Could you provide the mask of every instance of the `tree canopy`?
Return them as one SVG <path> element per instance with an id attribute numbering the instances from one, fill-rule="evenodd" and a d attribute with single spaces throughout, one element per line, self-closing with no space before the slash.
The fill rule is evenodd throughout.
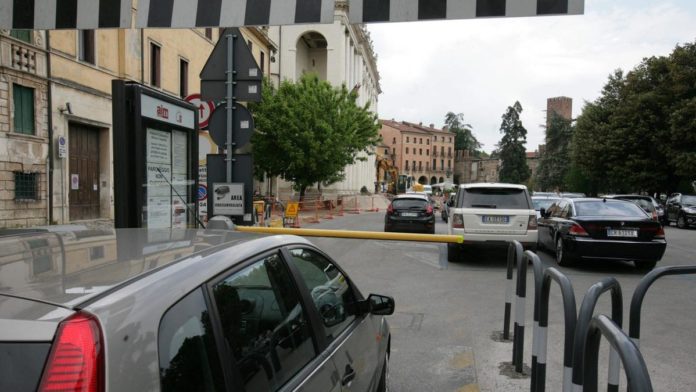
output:
<path id="1" fill-rule="evenodd" d="M 538 189 L 545 191 L 551 191 L 555 190 L 566 191 L 566 178 L 571 164 L 570 159 L 570 146 L 573 134 L 573 128 L 571 120 L 566 119 L 553 112 L 548 113 L 549 119 L 549 124 L 546 130 L 546 148 L 540 159 L 536 175 L 535 183 Z"/>
<path id="2" fill-rule="evenodd" d="M 499 174 L 499 178 L 501 182 L 524 184 L 530 178 L 530 170 L 526 162 L 526 147 L 525 149 L 527 131 L 522 124 L 519 116 L 523 109 L 519 102 L 515 102 L 513 106 L 508 107 L 502 118 L 500 130 L 503 136 L 498 145 L 498 151 L 501 162 L 501 166 Z"/>
<path id="3" fill-rule="evenodd" d="M 379 141 L 377 116 L 369 110 L 369 105 L 357 106 L 357 93 L 349 90 L 344 86 L 334 87 L 312 74 L 306 74 L 298 82 L 283 81 L 276 90 L 269 82 L 264 83 L 261 102 L 251 105 L 257 131 L 252 138 L 256 172 L 264 172 L 271 176 L 278 176 L 293 183 L 303 198 L 306 188 L 318 183 L 326 185 L 345 179 L 344 168 L 364 158 Z"/>
<path id="4" fill-rule="evenodd" d="M 473 131 L 471 125 L 464 122 L 464 117 L 463 113 L 456 114 L 450 111 L 445 116 L 445 124 L 449 129 L 449 131 L 455 133 L 455 150 L 477 151 L 482 145 L 473 134 Z"/>

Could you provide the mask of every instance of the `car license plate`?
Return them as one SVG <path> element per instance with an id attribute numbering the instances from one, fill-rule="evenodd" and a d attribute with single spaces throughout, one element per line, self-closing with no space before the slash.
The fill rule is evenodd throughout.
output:
<path id="1" fill-rule="evenodd" d="M 638 237 L 638 232 L 637 230 L 617 229 L 607 229 L 607 236 L 610 237 L 631 237 L 635 238 Z"/>
<path id="2" fill-rule="evenodd" d="M 501 224 L 505 224 L 509 223 L 509 216 L 484 216 L 486 215 L 482 216 L 482 223 Z"/>
<path id="3" fill-rule="evenodd" d="M 406 217 L 417 217 L 418 215 L 418 213 L 416 212 L 405 212 L 401 213 L 401 216 Z"/>

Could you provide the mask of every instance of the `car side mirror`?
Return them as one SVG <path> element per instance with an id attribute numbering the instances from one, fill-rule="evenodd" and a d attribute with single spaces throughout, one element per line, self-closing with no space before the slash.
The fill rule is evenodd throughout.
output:
<path id="1" fill-rule="evenodd" d="M 370 294 L 367 300 L 370 305 L 370 313 L 376 315 L 392 315 L 395 310 L 395 302 L 393 298 L 388 296 L 381 295 L 375 294 Z"/>
<path id="2" fill-rule="evenodd" d="M 544 218 L 548 217 L 546 215 L 546 209 L 544 208 L 540 208 L 540 216 Z"/>

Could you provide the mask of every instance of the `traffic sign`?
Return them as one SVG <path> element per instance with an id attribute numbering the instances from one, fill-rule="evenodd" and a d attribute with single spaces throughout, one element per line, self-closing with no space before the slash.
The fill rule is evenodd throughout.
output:
<path id="1" fill-rule="evenodd" d="M 185 100 L 193 105 L 198 108 L 199 126 L 200 130 L 207 129 L 209 122 L 211 116 L 215 108 L 215 105 L 213 101 L 203 101 L 200 94 L 193 94 L 186 97 Z"/>
<path id="2" fill-rule="evenodd" d="M 198 190 L 197 195 L 198 193 L 198 201 L 204 201 L 206 200 L 208 196 L 207 191 L 207 185 L 205 184 L 199 184 Z"/>
<path id="3" fill-rule="evenodd" d="M 233 95 L 235 100 L 246 102 L 259 102 L 261 99 L 262 81 L 252 81 L 236 80 L 233 89 Z M 226 99 L 227 92 L 225 83 L 220 81 L 214 80 L 210 81 L 204 80 L 201 81 L 201 88 L 209 99 L 222 100 Z"/>
<path id="4" fill-rule="evenodd" d="M 299 203 L 297 202 L 289 202 L 286 207 L 285 213 L 285 217 L 288 218 L 296 218 L 298 214 L 299 208 Z"/>
<path id="5" fill-rule="evenodd" d="M 251 114 L 245 106 L 237 105 L 233 117 L 234 121 L 233 126 L 233 142 L 236 148 L 241 148 L 248 144 L 252 135 L 254 128 L 254 122 Z M 225 105 L 220 105 L 214 112 L 209 125 L 210 136 L 217 145 L 222 146 L 226 145 L 227 133 L 227 114 Z"/>
<path id="6" fill-rule="evenodd" d="M 62 159 L 67 157 L 68 153 L 67 148 L 67 142 L 65 137 L 63 136 L 59 136 L 58 139 L 58 157 Z"/>

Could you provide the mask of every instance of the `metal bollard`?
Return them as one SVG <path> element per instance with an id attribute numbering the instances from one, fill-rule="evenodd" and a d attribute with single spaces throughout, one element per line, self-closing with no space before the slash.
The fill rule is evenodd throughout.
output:
<path id="1" fill-rule="evenodd" d="M 507 281 L 506 288 L 504 317 L 503 338 L 505 340 L 509 340 L 510 322 L 513 292 L 514 288 L 513 279 L 513 270 L 516 263 L 516 256 L 522 254 L 522 245 L 516 241 L 511 241 L 508 246 L 507 261 L 507 270 L 506 279 Z"/>
<path id="2" fill-rule="evenodd" d="M 549 308 L 549 302 L 551 282 L 555 281 L 559 284 L 563 300 L 565 330 L 563 364 L 563 392 L 570 392 L 572 388 L 571 376 L 572 378 L 573 342 L 577 317 L 576 301 L 573 287 L 568 277 L 552 266 L 544 271 L 538 303 L 539 307 L 539 319 L 535 326 L 539 330 L 534 335 L 533 348 L 536 348 L 537 357 L 536 366 L 536 372 L 532 370 L 531 381 L 531 391 L 543 392 L 545 388 L 546 376 L 546 359 L 548 337 L 547 333 Z"/>
<path id="3" fill-rule="evenodd" d="M 599 346 L 602 335 L 606 337 L 612 348 L 612 352 L 616 352 L 624 366 L 629 390 L 636 392 L 652 392 L 653 390 L 647 367 L 638 348 L 620 328 L 605 315 L 599 315 L 590 319 L 583 339 L 586 343 L 579 356 L 584 358 L 584 374 L 582 384 L 585 392 L 597 392 Z"/>
<path id="4" fill-rule="evenodd" d="M 534 376 L 537 371 L 538 363 L 538 347 L 535 343 L 539 342 L 540 337 L 537 335 L 540 333 L 539 324 L 539 318 L 540 314 L 539 303 L 541 286 L 543 279 L 544 269 L 540 259 L 533 251 L 525 251 L 523 264 L 524 263 L 532 262 L 534 277 L 534 295 L 533 318 L 533 335 L 532 356 L 531 367 L 532 385 L 536 387 L 535 378 Z"/>
<path id="5" fill-rule="evenodd" d="M 526 286 L 526 274 L 527 264 L 523 262 L 523 248 L 520 242 L 512 241 L 516 250 L 517 282 L 516 286 L 515 317 L 513 332 L 512 364 L 514 365 L 517 372 L 522 372 L 522 355 L 517 353 L 518 350 L 523 350 L 524 338 L 524 322 Z M 519 370 L 518 367 L 518 357 L 519 359 Z"/>
<path id="6" fill-rule="evenodd" d="M 593 316 L 594 310 L 599 297 L 606 291 L 611 291 L 612 321 L 621 329 L 623 315 L 621 286 L 618 281 L 613 277 L 604 279 L 589 288 L 583 300 L 578 314 L 573 347 L 573 369 L 572 373 L 573 391 L 583 391 L 584 365 L 584 348 L 586 344 L 587 334 L 588 329 Z M 619 358 L 617 352 L 612 348 L 610 351 L 607 392 L 613 392 L 618 391 L 619 377 Z"/>

